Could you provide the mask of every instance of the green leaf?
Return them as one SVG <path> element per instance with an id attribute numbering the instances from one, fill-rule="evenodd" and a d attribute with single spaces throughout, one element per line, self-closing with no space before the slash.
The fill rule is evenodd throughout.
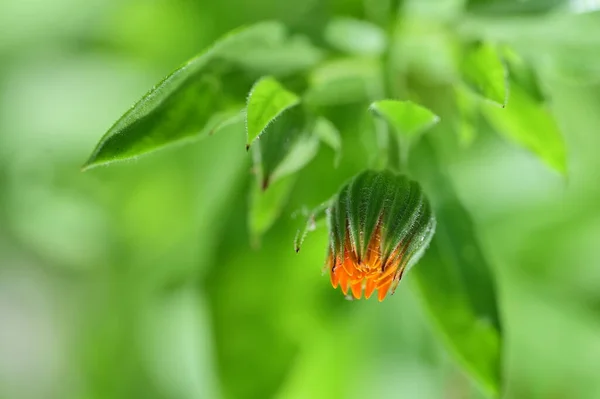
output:
<path id="1" fill-rule="evenodd" d="M 323 117 L 319 117 L 315 123 L 314 132 L 319 139 L 333 149 L 335 153 L 334 164 L 337 168 L 341 159 L 342 151 L 342 141 L 341 136 L 339 131 L 332 122 L 327 119 Z"/>
<path id="2" fill-rule="evenodd" d="M 476 137 L 475 121 L 478 114 L 478 105 L 474 95 L 467 89 L 458 85 L 455 89 L 455 93 L 457 110 L 457 117 L 455 121 L 455 129 L 458 133 L 458 137 L 460 144 L 466 147 L 470 146 Z"/>
<path id="3" fill-rule="evenodd" d="M 218 389 L 215 374 L 206 370 L 214 370 L 216 361 L 204 348 L 213 345 L 210 317 L 205 300 L 195 287 L 188 286 L 167 294 L 162 294 L 139 310 L 138 318 L 142 320 L 134 336 L 143 351 L 146 366 L 154 377 L 153 381 L 161 391 L 170 396 L 216 397 Z M 164 368 L 165 361 L 175 367 Z"/>
<path id="4" fill-rule="evenodd" d="M 287 109 L 299 103 L 299 98 L 293 93 L 285 89 L 278 81 L 271 77 L 265 77 L 258 81 L 252 89 L 249 95 L 247 105 L 247 149 L 253 143 L 278 116 Z"/>
<path id="5" fill-rule="evenodd" d="M 425 257 L 421 260 L 418 267 L 414 268 L 417 282 L 424 303 L 440 331 L 445 343 L 461 364 L 489 392 L 495 395 L 500 391 L 501 344 L 501 334 L 498 328 L 492 324 L 485 314 L 479 314 L 472 301 L 477 299 L 470 296 L 469 288 L 465 288 L 465 284 L 479 284 L 476 276 L 463 276 L 461 269 L 474 268 L 473 264 L 458 265 L 458 262 L 463 262 L 462 256 L 447 246 L 453 243 L 448 236 L 449 232 L 440 228 L 439 224 L 447 223 L 438 213 L 438 229 Z M 461 243 L 473 246 L 461 246 L 467 250 L 472 250 L 476 261 L 484 261 L 478 247 L 461 238 Z"/>
<path id="6" fill-rule="evenodd" d="M 257 146 L 254 150 L 255 158 L 255 164 L 261 173 L 262 185 L 265 190 L 272 183 L 282 177 L 298 171 L 314 158 L 318 150 L 319 144 L 319 139 L 313 132 L 312 123 L 305 111 L 298 105 L 284 112 L 279 118 L 267 126 Z"/>
<path id="7" fill-rule="evenodd" d="M 222 101 L 219 83 L 210 73 L 211 62 L 219 57 L 220 53 L 231 47 L 240 46 L 252 47 L 261 46 L 272 41 L 272 37 L 283 28 L 280 24 L 268 22 L 235 31 L 220 40 L 216 44 L 169 75 L 152 89 L 117 121 L 102 138 L 88 160 L 83 166 L 84 170 L 95 166 L 133 158 L 183 140 L 197 138 L 213 113 L 220 109 Z"/>
<path id="8" fill-rule="evenodd" d="M 570 84 L 587 86 L 596 85 L 600 82 L 600 53 L 594 50 L 588 51 L 570 48 L 564 48 L 554 58 L 550 64 L 550 68 L 555 75 L 560 77 Z"/>
<path id="9" fill-rule="evenodd" d="M 556 8 L 565 2 L 565 0 L 481 0 L 468 0 L 466 3 L 466 7 L 467 11 L 494 16 L 503 15 L 512 15 L 535 14 L 548 12 Z"/>
<path id="10" fill-rule="evenodd" d="M 300 170 L 312 160 L 318 151 L 319 145 L 319 141 L 317 137 L 308 133 L 304 133 L 297 139 L 289 149 L 285 157 L 268 177 L 268 181 L 274 181 L 280 178 L 294 173 Z"/>
<path id="11" fill-rule="evenodd" d="M 258 244 L 261 236 L 273 225 L 281 213 L 288 200 L 296 180 L 296 175 L 291 175 L 274 182 L 267 190 L 263 190 L 258 182 L 252 185 L 251 191 L 249 217 L 249 227 L 251 238 L 254 244 Z"/>
<path id="12" fill-rule="evenodd" d="M 372 112 L 366 107 L 362 113 L 361 111 L 357 126 L 360 143 L 364 149 L 365 165 L 373 169 L 391 168 L 397 171 L 396 164 L 400 165 L 400 159 L 398 137 L 397 133 L 393 132 L 387 121 L 382 118 L 374 118 Z"/>
<path id="13" fill-rule="evenodd" d="M 505 109 L 485 106 L 481 109 L 490 123 L 498 132 L 512 141 L 528 149 L 538 156 L 548 165 L 562 174 L 566 174 L 567 167 L 566 162 L 566 150 L 564 141 L 555 120 L 544 104 L 531 97 L 522 87 L 515 82 L 511 82 L 511 100 Z"/>
<path id="14" fill-rule="evenodd" d="M 368 22 L 356 19 L 339 17 L 332 20 L 327 26 L 324 35 L 326 40 L 332 47 L 349 54 L 370 55 L 375 56 L 380 55 L 384 52 L 387 45 L 387 39 L 384 31 L 378 26 Z"/>
<path id="15" fill-rule="evenodd" d="M 494 46 L 486 43 L 477 43 L 466 46 L 465 53 L 461 65 L 461 74 L 464 82 L 473 90 L 478 94 L 502 107 L 506 106 L 508 94 L 508 86 L 506 69 Z"/>
<path id="16" fill-rule="evenodd" d="M 520 86 L 522 88 L 535 100 L 539 102 L 545 102 L 545 97 L 533 67 L 526 62 L 523 57 L 508 46 L 504 46 L 502 50 L 502 56 L 508 68 L 510 79 Z"/>
<path id="17" fill-rule="evenodd" d="M 433 152 L 426 142 L 418 147 L 418 152 L 412 158 L 418 163 L 417 173 L 432 201 L 438 223 L 436 233 L 426 254 L 414 271 L 421 296 L 446 344 L 462 365 L 492 394 L 499 394 L 501 389 L 501 364 L 502 330 L 493 272 L 478 241 L 478 235 L 470 216 L 460 202 L 448 178 L 437 163 Z"/>
<path id="18" fill-rule="evenodd" d="M 174 143 L 197 138 L 203 130 L 211 115 L 220 108 L 219 87 L 217 80 L 206 77 L 202 77 L 182 85 L 172 92 L 159 104 L 146 114 L 142 114 L 144 109 L 144 105 L 136 106 L 114 125 L 102 139 L 83 168 L 85 170 L 98 165 L 111 163 L 116 161 L 130 159 L 135 157 Z"/>
<path id="19" fill-rule="evenodd" d="M 549 57 L 560 56 L 565 52 L 571 57 L 575 55 L 579 57 L 593 53 L 600 43 L 600 12 L 575 13 L 563 12 L 550 15 L 543 18 L 480 18 L 476 17 L 464 18 L 458 31 L 461 36 L 469 38 L 479 38 L 508 45 L 529 57 L 537 58 L 547 62 Z"/>
<path id="20" fill-rule="evenodd" d="M 303 228 L 298 230 L 294 242 L 294 249 L 297 254 L 300 250 L 302 245 L 308 234 L 309 233 L 314 231 L 324 223 L 322 222 L 326 222 L 327 214 L 327 210 L 330 208 L 332 199 L 330 198 L 318 206 L 313 209 L 309 211 L 303 209 L 303 216 L 305 216 L 305 223 Z"/>
<path id="21" fill-rule="evenodd" d="M 262 75 L 286 76 L 290 74 L 297 73 L 311 68 L 317 65 L 324 57 L 324 51 L 312 45 L 309 40 L 302 36 L 298 36 L 288 39 L 284 31 L 279 35 L 273 38 L 273 42 L 267 45 L 256 48 L 245 46 L 239 46 L 235 48 L 228 49 L 227 53 L 223 55 L 223 58 L 251 72 Z"/>
<path id="22" fill-rule="evenodd" d="M 380 96 L 383 91 L 380 62 L 376 60 L 360 58 L 344 58 L 325 63 L 314 69 L 309 77 L 309 87 L 304 97 L 304 101 L 316 106 L 326 106 L 364 102 L 374 97 Z"/>
<path id="23" fill-rule="evenodd" d="M 233 108 L 223 111 L 219 112 L 213 115 L 208 121 L 205 126 L 201 137 L 207 136 L 211 136 L 232 125 L 240 123 L 244 123 L 246 118 L 245 108 Z"/>
<path id="24" fill-rule="evenodd" d="M 439 121 L 439 117 L 427 109 L 410 101 L 386 100 L 383 100 L 372 103 L 369 109 L 377 116 L 385 120 L 400 136 L 412 139 L 416 138 L 419 134 L 433 126 Z"/>

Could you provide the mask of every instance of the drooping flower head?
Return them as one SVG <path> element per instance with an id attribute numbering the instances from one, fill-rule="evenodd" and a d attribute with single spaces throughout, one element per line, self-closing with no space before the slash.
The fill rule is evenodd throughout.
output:
<path id="1" fill-rule="evenodd" d="M 333 287 L 340 286 L 345 295 L 350 290 L 355 298 L 360 299 L 364 291 L 365 298 L 369 298 L 377 289 L 379 302 L 383 300 L 389 292 L 393 293 L 403 274 L 407 270 L 419 259 L 428 245 L 434 233 L 436 221 L 429 203 L 418 183 L 398 174 L 388 171 L 365 171 L 355 177 L 344 186 L 333 200 L 327 211 L 330 239 L 329 252 L 326 265 L 329 270 Z"/>

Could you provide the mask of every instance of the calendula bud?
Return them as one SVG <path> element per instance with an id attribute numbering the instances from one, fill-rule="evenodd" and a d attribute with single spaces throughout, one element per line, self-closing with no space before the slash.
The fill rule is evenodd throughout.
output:
<path id="1" fill-rule="evenodd" d="M 327 214 L 330 236 L 329 252 L 327 262 L 333 288 L 340 286 L 345 295 L 350 289 L 354 297 L 360 299 L 364 289 L 364 297 L 369 298 L 377 289 L 379 302 L 383 300 L 389 291 L 393 293 L 403 274 L 407 270 L 419 259 L 428 245 L 434 233 L 436 221 L 429 203 L 418 183 L 410 180 L 406 177 L 389 171 L 365 171 L 355 177 L 341 189 L 327 210 Z"/>

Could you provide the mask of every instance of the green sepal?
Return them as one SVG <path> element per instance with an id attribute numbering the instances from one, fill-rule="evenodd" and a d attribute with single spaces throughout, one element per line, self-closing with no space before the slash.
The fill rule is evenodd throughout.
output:
<path id="1" fill-rule="evenodd" d="M 351 250 L 356 262 L 360 263 L 364 260 L 368 250 L 378 250 L 384 264 L 396 248 L 401 249 L 395 256 L 403 257 L 401 265 L 409 267 L 417 261 L 429 244 L 435 229 L 436 221 L 430 204 L 418 183 L 392 171 L 374 171 L 368 170 L 359 174 L 344 185 L 332 202 L 329 213 L 329 221 L 332 252 L 340 257 L 344 256 L 344 250 Z M 378 248 L 373 248 L 369 245 L 377 228 L 381 228 L 381 241 Z M 351 248 L 344 248 L 346 235 L 350 238 Z"/>

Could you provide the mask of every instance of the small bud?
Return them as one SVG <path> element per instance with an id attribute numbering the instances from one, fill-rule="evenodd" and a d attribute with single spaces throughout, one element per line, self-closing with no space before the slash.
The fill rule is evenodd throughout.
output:
<path id="1" fill-rule="evenodd" d="M 379 302 L 383 300 L 389 291 L 393 293 L 402 276 L 420 257 L 429 244 L 435 229 L 436 221 L 429 203 L 418 183 L 407 178 L 389 171 L 365 171 L 355 177 L 340 190 L 327 210 L 330 239 L 329 252 L 326 265 L 330 272 L 331 282 L 334 288 L 340 287 L 346 295 L 349 289 L 356 300 L 362 297 L 362 292 L 367 299 L 377 290 Z"/>

